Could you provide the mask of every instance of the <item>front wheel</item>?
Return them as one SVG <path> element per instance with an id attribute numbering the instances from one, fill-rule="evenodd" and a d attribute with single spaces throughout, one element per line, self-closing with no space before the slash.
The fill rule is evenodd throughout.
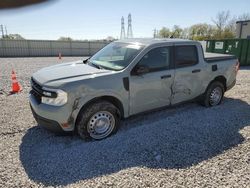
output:
<path id="1" fill-rule="evenodd" d="M 224 91 L 225 92 L 223 84 L 220 82 L 216 81 L 212 83 L 208 86 L 208 87 L 203 100 L 202 103 L 204 105 L 207 107 L 210 107 L 218 105 L 221 103 L 224 95 Z"/>
<path id="2" fill-rule="evenodd" d="M 81 138 L 86 139 L 92 138 L 98 140 L 104 139 L 105 138 L 116 132 L 117 129 L 119 125 L 119 118 L 118 116 L 119 112 L 117 108 L 112 104 L 106 101 L 100 101 L 95 103 L 90 106 L 85 110 L 78 115 L 80 115 L 80 119 L 77 125 L 77 131 Z"/>

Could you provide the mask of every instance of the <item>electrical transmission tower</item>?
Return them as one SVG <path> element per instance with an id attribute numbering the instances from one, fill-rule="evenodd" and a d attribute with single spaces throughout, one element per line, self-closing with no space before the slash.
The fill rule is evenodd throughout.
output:
<path id="1" fill-rule="evenodd" d="M 124 21 L 124 17 L 122 17 L 121 20 L 121 30 L 120 39 L 124 39 L 125 37 L 125 30 Z"/>
<path id="2" fill-rule="evenodd" d="M 0 27 L 0 29 L 2 34 L 2 38 L 4 38 L 8 36 L 7 29 L 7 27 L 1 24 Z M 4 26 L 5 28 L 5 35 L 4 32 Z"/>
<path id="3" fill-rule="evenodd" d="M 131 14 L 129 14 L 128 17 L 128 25 L 127 34 L 127 38 L 133 38 L 132 25 L 132 21 Z"/>
<path id="4" fill-rule="evenodd" d="M 4 38 L 4 32 L 3 25 L 0 25 L 1 28 L 2 38 Z"/>
<path id="5" fill-rule="evenodd" d="M 5 27 L 5 32 L 6 36 L 8 36 L 7 29 L 6 25 Z"/>

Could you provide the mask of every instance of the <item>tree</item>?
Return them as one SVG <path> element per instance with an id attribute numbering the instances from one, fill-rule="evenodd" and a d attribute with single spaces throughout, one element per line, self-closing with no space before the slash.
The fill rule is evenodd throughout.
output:
<path id="1" fill-rule="evenodd" d="M 180 37 L 182 33 L 183 29 L 179 28 L 181 27 L 177 25 L 174 25 L 172 32 L 173 39 L 174 38 L 180 38 Z"/>
<path id="2" fill-rule="evenodd" d="M 196 24 L 191 26 L 189 30 L 189 38 L 193 40 L 204 40 L 211 39 L 213 36 L 215 29 L 215 27 L 211 25 L 209 25 L 205 23 L 199 23 L 201 24 Z"/>
<path id="3" fill-rule="evenodd" d="M 224 30 L 224 32 L 230 32 L 229 36 L 230 35 L 233 37 L 237 36 L 236 35 L 236 25 L 237 17 L 235 16 L 229 20 Z"/>
<path id="4" fill-rule="evenodd" d="M 62 41 L 73 41 L 73 39 L 69 37 L 61 37 L 57 40 Z"/>
<path id="5" fill-rule="evenodd" d="M 24 40 L 26 39 L 19 34 L 8 34 L 10 35 L 5 35 L 4 37 L 5 39 L 18 40 Z"/>
<path id="6" fill-rule="evenodd" d="M 162 28 L 159 33 L 159 36 L 163 38 L 167 38 L 172 36 L 176 38 L 180 38 L 196 40 L 220 39 L 231 38 L 235 38 L 236 34 L 236 21 L 239 20 L 243 21 L 246 20 L 250 20 L 250 13 L 245 13 L 241 15 L 231 17 L 229 11 L 220 11 L 222 12 L 218 12 L 215 18 L 211 18 L 214 24 L 212 25 L 205 23 L 194 24 L 188 28 L 184 28 L 184 29 L 176 25 L 174 25 L 172 30 L 169 29 L 165 27 Z M 157 31 L 158 30 L 154 29 L 154 37 L 157 37 Z"/>
<path id="7" fill-rule="evenodd" d="M 116 39 L 114 37 L 110 36 L 109 36 L 104 40 L 110 41 L 114 41 Z"/>
<path id="8" fill-rule="evenodd" d="M 221 37 L 222 39 L 226 39 L 235 38 L 235 32 L 232 32 L 229 28 L 225 28 L 225 29 L 222 34 Z"/>
<path id="9" fill-rule="evenodd" d="M 243 13 L 242 15 L 238 16 L 238 20 L 242 21 L 249 20 L 250 20 L 250 14 L 248 13 Z"/>
<path id="10" fill-rule="evenodd" d="M 220 11 L 222 12 L 218 12 L 215 19 L 212 19 L 212 20 L 217 27 L 219 31 L 222 31 L 226 25 L 230 17 L 230 12 L 228 11 Z"/>
<path id="11" fill-rule="evenodd" d="M 159 32 L 159 36 L 163 38 L 169 38 L 171 35 L 171 33 L 169 29 L 165 27 L 163 27 Z"/>
<path id="12" fill-rule="evenodd" d="M 217 28 L 216 32 L 215 30 L 214 38 L 218 39 L 229 38 L 234 38 L 235 36 L 235 29 L 236 31 L 235 25 L 236 19 L 230 17 L 230 12 L 228 11 L 222 11 L 218 13 L 215 19 L 212 19 L 212 20 L 215 24 Z"/>
<path id="13" fill-rule="evenodd" d="M 180 37 L 180 38 L 185 39 L 189 39 L 189 28 L 188 27 L 183 29 L 182 30 Z"/>

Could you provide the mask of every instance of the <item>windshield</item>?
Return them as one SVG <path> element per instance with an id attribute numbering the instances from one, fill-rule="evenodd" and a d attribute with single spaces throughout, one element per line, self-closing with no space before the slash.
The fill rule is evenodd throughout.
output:
<path id="1" fill-rule="evenodd" d="M 92 64 L 97 67 L 107 69 L 114 70 L 118 71 L 123 69 L 128 66 L 138 53 L 142 50 L 143 46 L 138 44 L 134 44 L 117 42 L 113 42 L 108 45 L 98 52 L 92 57 L 89 60 L 90 64 Z"/>

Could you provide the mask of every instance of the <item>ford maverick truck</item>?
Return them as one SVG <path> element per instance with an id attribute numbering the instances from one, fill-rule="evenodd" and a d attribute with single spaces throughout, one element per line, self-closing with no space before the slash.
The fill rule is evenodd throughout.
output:
<path id="1" fill-rule="evenodd" d="M 44 68 L 33 74 L 31 80 L 31 89 L 29 99 L 32 112 L 38 124 L 48 129 L 55 131 L 75 131 L 79 134 L 81 138 L 88 139 L 90 138 L 98 140 L 108 137 L 118 129 L 120 119 L 144 112 L 178 104 L 187 101 L 196 100 L 207 107 L 212 107 L 220 104 L 223 98 L 224 93 L 235 85 L 236 81 L 236 75 L 239 67 L 239 63 L 236 57 L 231 55 L 203 53 L 202 45 L 199 42 L 186 40 L 172 39 L 126 39 L 113 42 L 103 48 L 90 58 L 76 62 L 64 63 Z"/>

